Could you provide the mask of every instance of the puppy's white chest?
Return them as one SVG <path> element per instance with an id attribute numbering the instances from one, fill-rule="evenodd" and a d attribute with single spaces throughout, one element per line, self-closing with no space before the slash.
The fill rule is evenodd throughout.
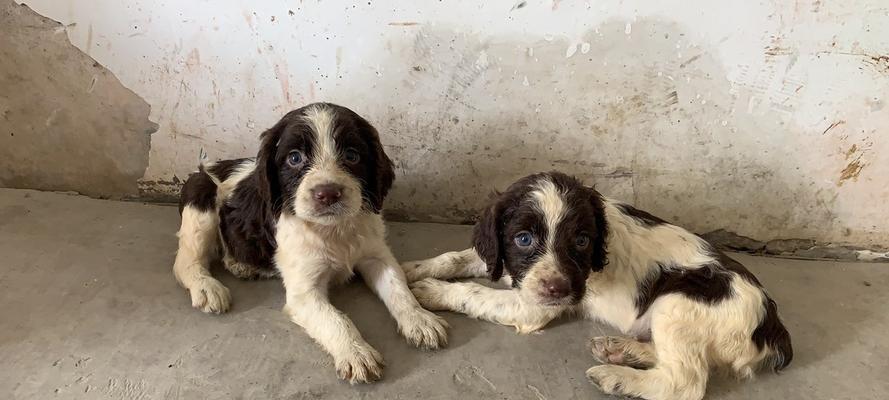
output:
<path id="1" fill-rule="evenodd" d="M 353 275 L 353 268 L 364 256 L 366 246 L 375 232 L 366 224 L 354 223 L 337 226 L 319 226 L 306 223 L 292 216 L 281 216 L 276 234 L 277 244 L 276 263 L 279 269 L 296 268 L 309 270 L 302 273 L 326 278 L 333 283 L 343 282 Z"/>
<path id="2" fill-rule="evenodd" d="M 359 245 L 360 241 L 357 237 L 349 238 L 336 237 L 336 238 L 321 239 L 326 244 L 320 248 L 314 249 L 312 256 L 327 268 L 332 275 L 332 280 L 339 282 L 345 281 L 352 276 L 354 267 L 359 260 L 361 252 Z"/>

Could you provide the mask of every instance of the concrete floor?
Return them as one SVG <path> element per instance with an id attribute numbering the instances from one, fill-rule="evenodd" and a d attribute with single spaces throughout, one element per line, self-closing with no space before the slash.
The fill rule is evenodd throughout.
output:
<path id="1" fill-rule="evenodd" d="M 589 321 L 563 320 L 538 335 L 518 336 L 511 329 L 446 313 L 451 327 L 449 348 L 427 353 L 408 346 L 396 333 L 395 325 L 379 301 L 361 284 L 351 284 L 335 292 L 334 303 L 351 316 L 367 340 L 383 353 L 388 365 L 381 383 L 353 386 L 337 381 L 330 360 L 300 329 L 282 316 L 283 290 L 278 281 L 243 282 L 218 272 L 234 296 L 234 310 L 222 316 L 205 315 L 191 308 L 186 293 L 178 287 L 171 273 L 179 217 L 174 207 L 95 200 L 72 195 L 0 189 L 0 386 L 0 393 L 11 393 L 13 399 L 158 399 L 162 398 L 411 399 L 539 399 L 606 398 L 584 379 L 584 371 L 594 363 L 585 346 L 590 336 L 610 330 Z M 796 358 L 783 375 L 764 374 L 754 381 L 740 384 L 730 378 L 714 377 L 707 394 L 710 399 L 883 399 L 889 397 L 889 291 L 889 265 L 802 261 L 734 255 L 758 275 L 779 303 L 780 311 L 793 336 Z M 390 224 L 390 242 L 401 259 L 413 259 L 467 246 L 469 227 L 425 224 Z"/>

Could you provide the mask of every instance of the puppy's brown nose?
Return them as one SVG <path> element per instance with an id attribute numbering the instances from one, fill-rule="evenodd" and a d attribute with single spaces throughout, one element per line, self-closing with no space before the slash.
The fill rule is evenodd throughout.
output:
<path id="1" fill-rule="evenodd" d="M 312 194 L 315 201 L 324 206 L 329 206 L 339 201 L 342 195 L 342 191 L 343 187 L 341 185 L 333 184 L 324 184 L 316 186 L 312 190 Z"/>
<path id="2" fill-rule="evenodd" d="M 548 297 L 555 299 L 560 299 L 565 297 L 569 295 L 570 291 L 570 284 L 566 279 L 562 278 L 552 278 L 550 279 L 546 279 L 542 281 L 542 285 L 544 290 L 544 294 Z"/>

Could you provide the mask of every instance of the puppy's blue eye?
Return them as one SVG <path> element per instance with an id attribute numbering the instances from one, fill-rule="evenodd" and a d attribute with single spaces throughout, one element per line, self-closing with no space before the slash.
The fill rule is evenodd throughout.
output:
<path id="1" fill-rule="evenodd" d="M 360 156 L 357 150 L 353 148 L 349 148 L 345 150 L 344 155 L 344 159 L 347 163 L 351 164 L 355 164 L 359 162 L 360 160 Z"/>
<path id="2" fill-rule="evenodd" d="M 301 165 L 304 159 L 303 154 L 299 151 L 295 150 L 288 153 L 287 158 L 287 163 L 293 167 L 297 167 Z"/>
<path id="3" fill-rule="evenodd" d="M 533 244 L 534 239 L 532 234 L 527 231 L 522 231 L 517 234 L 514 238 L 516 245 L 520 247 L 527 247 Z"/>
<path id="4" fill-rule="evenodd" d="M 587 235 L 581 234 L 575 238 L 575 245 L 577 249 L 585 249 L 589 245 L 590 241 L 589 237 Z"/>

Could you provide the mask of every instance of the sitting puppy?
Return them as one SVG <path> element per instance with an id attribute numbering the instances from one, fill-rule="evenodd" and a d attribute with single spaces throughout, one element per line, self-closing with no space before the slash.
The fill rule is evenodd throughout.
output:
<path id="1" fill-rule="evenodd" d="M 177 281 L 190 292 L 193 307 L 205 312 L 220 313 L 229 310 L 230 292 L 208 272 L 211 259 L 221 254 L 225 267 L 240 278 L 281 276 L 286 290 L 285 313 L 332 356 L 339 376 L 353 383 L 375 380 L 381 376 L 383 362 L 379 353 L 366 342 L 349 318 L 331 305 L 328 299 L 328 286 L 348 281 L 356 269 L 368 285 L 382 300 L 396 320 L 400 333 L 416 346 L 433 349 L 446 343 L 446 324 L 443 319 L 421 307 L 409 290 L 403 272 L 385 241 L 385 228 L 380 213 L 383 201 L 394 179 L 392 164 L 382 148 L 377 131 L 364 119 L 349 109 L 337 105 L 317 103 L 289 112 L 273 127 L 262 134 L 257 159 L 228 160 L 202 166 L 200 171 L 190 176 L 181 191 L 180 208 L 182 219 L 178 251 L 173 269 Z"/>
<path id="2" fill-rule="evenodd" d="M 612 325 L 631 337 L 596 337 L 591 342 L 593 355 L 605 365 L 590 368 L 586 375 L 606 393 L 653 399 L 701 399 L 704 395 L 710 367 L 727 366 L 742 377 L 750 377 L 758 366 L 781 370 L 791 362 L 792 352 L 790 336 L 777 315 L 776 305 L 749 271 L 696 235 L 645 212 L 607 198 L 573 178 L 556 172 L 531 175 L 513 184 L 488 207 L 473 231 L 474 249 L 444 254 L 428 260 L 403 264 L 414 294 L 429 309 L 454 311 L 501 324 L 513 326 L 522 334 L 540 329 L 562 313 L 574 312 Z M 486 276 L 512 284 L 513 290 L 498 290 L 470 282 L 446 282 L 438 279 Z"/>

